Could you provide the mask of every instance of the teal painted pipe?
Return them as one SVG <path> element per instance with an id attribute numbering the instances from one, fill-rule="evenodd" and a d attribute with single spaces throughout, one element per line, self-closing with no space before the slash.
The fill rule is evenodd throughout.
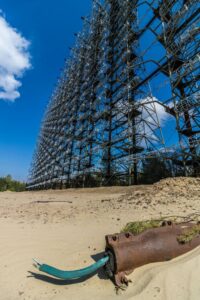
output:
<path id="1" fill-rule="evenodd" d="M 110 257 L 106 256 L 90 266 L 87 267 L 79 270 L 69 271 L 63 271 L 48 265 L 39 263 L 39 262 L 34 259 L 34 266 L 40 270 L 40 271 L 48 274 L 57 278 L 65 280 L 72 280 L 81 278 L 92 274 L 100 268 L 102 267 L 108 262 L 109 258 Z"/>

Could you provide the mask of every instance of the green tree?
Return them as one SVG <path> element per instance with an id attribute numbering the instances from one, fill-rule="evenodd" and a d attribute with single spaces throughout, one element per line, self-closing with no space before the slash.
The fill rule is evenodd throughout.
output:
<path id="1" fill-rule="evenodd" d="M 13 178 L 9 175 L 8 175 L 4 177 L 1 177 L 0 180 L 0 192 L 7 191 L 7 190 L 12 191 L 20 192 L 25 190 L 26 186 L 26 184 L 22 182 L 11 179 Z"/>
<path id="2" fill-rule="evenodd" d="M 172 174 L 170 166 L 166 162 L 161 159 L 157 157 L 153 157 L 155 158 L 150 158 L 145 160 L 143 163 L 143 171 L 141 175 L 141 183 L 150 184 L 154 183 L 164 178 L 171 177 L 172 177 Z"/>

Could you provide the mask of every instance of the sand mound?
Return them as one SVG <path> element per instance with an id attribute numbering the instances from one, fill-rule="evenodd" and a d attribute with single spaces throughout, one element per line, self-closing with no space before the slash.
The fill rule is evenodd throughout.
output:
<path id="1" fill-rule="evenodd" d="M 134 187 L 133 189 L 128 191 L 126 194 L 121 196 L 120 199 L 121 202 L 127 202 L 132 204 L 135 208 L 140 207 L 146 209 L 160 210 L 160 213 L 162 213 L 162 207 L 167 205 L 166 214 L 170 214 L 177 211 L 177 206 L 179 206 L 181 212 L 187 213 L 188 211 L 193 212 L 190 210 L 196 211 L 195 207 L 192 208 L 191 202 L 198 204 L 199 200 L 200 192 L 200 178 L 189 178 L 179 177 L 177 178 L 172 178 L 164 179 L 159 182 L 152 185 Z M 199 212 L 199 206 L 197 207 Z"/>
<path id="2" fill-rule="evenodd" d="M 193 178 L 180 177 L 176 178 L 170 178 L 164 179 L 153 185 L 153 188 L 155 191 L 162 190 L 168 191 L 169 188 L 178 193 L 180 193 L 192 191 L 199 191 L 200 189 L 200 178 Z"/>
<path id="3" fill-rule="evenodd" d="M 132 280 L 135 282 L 127 292 L 128 299 L 140 300 L 153 299 L 158 299 L 163 300 L 167 299 L 174 300 L 184 300 L 188 299 L 195 300 L 199 299 L 200 291 L 199 281 L 200 267 L 200 247 L 187 254 L 169 262 L 148 265 L 136 270 L 134 275 L 132 275 Z"/>

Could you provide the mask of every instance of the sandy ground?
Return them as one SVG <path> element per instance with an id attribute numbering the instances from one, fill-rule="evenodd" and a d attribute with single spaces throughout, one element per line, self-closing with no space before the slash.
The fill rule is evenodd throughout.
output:
<path id="1" fill-rule="evenodd" d="M 99 188 L 95 189 L 81 189 L 61 191 L 28 192 L 20 193 L 5 192 L 0 194 L 0 299 L 4 300 L 27 299 L 49 299 L 71 299 L 75 300 L 102 299 L 142 299 L 149 300 L 153 299 L 174 300 L 200 299 L 200 248 L 179 258 L 169 262 L 148 265 L 138 269 L 129 277 L 133 281 L 127 290 L 117 295 L 113 284 L 107 279 L 101 271 L 95 276 L 86 281 L 64 282 L 48 278 L 32 267 L 32 258 L 37 258 L 41 261 L 63 269 L 72 269 L 86 266 L 94 262 L 95 256 L 103 251 L 105 245 L 104 238 L 106 234 L 118 232 L 128 221 L 141 220 L 163 216 L 180 215 L 184 216 L 193 213 L 200 213 L 200 179 L 189 179 L 179 178 L 164 180 L 152 186 Z"/>

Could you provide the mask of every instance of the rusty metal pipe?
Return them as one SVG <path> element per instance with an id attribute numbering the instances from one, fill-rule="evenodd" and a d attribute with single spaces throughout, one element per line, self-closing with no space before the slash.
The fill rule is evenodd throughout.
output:
<path id="1" fill-rule="evenodd" d="M 191 223 L 172 224 L 171 222 L 165 222 L 162 227 L 149 229 L 138 235 L 135 235 L 131 233 L 123 233 L 106 236 L 106 253 L 109 257 L 109 260 L 106 265 L 105 268 L 108 275 L 114 282 L 117 286 L 121 286 L 123 284 L 128 284 L 128 280 L 126 276 L 134 271 L 134 269 L 149 263 L 167 261 L 190 251 L 200 245 L 200 234 L 196 235 L 189 243 L 181 243 L 178 241 L 178 237 L 194 227 L 197 224 Z"/>

